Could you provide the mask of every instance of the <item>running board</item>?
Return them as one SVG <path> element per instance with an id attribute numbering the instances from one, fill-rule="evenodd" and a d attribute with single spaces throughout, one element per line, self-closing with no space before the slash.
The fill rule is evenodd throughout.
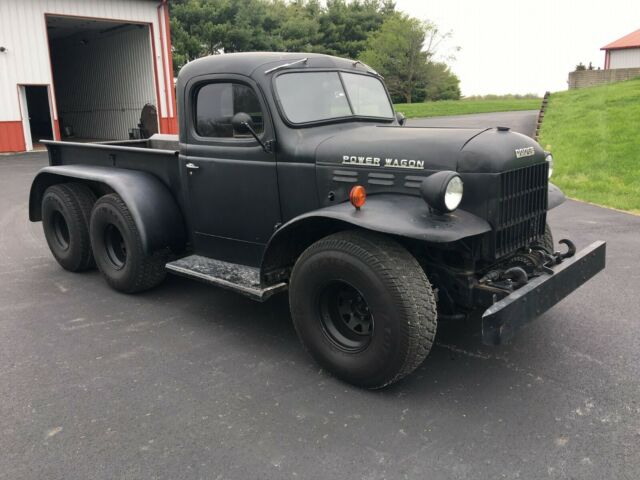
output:
<path id="1" fill-rule="evenodd" d="M 273 295 L 287 289 L 287 283 L 280 283 L 266 287 L 261 286 L 259 269 L 243 265 L 225 262 L 197 255 L 192 255 L 166 264 L 165 268 L 170 272 L 182 276 L 198 280 L 227 289 L 235 291 L 257 301 L 264 301 Z"/>

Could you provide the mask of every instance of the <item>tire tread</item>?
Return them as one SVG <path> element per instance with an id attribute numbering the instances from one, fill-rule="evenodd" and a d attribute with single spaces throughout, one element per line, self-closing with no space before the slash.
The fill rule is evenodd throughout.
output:
<path id="1" fill-rule="evenodd" d="M 80 244 L 80 253 L 76 267 L 67 269 L 76 272 L 84 271 L 95 267 L 95 262 L 93 256 L 89 234 L 89 226 L 92 207 L 96 200 L 96 196 L 90 188 L 81 183 L 62 183 L 50 186 L 45 193 L 45 197 L 49 193 L 59 197 L 61 201 L 67 208 L 71 217 L 69 220 L 75 223 L 84 233 L 79 236 Z"/>
<path id="2" fill-rule="evenodd" d="M 381 384 L 369 388 L 383 388 L 400 380 L 413 371 L 424 361 L 434 342 L 437 324 L 437 306 L 431 285 L 424 271 L 416 259 L 400 244 L 388 237 L 368 232 L 350 230 L 333 234 L 318 241 L 305 250 L 298 260 L 299 263 L 322 250 L 335 250 L 355 256 L 370 266 L 382 277 L 384 282 L 394 289 L 395 306 L 408 321 L 403 325 L 407 345 L 405 357 L 396 374 Z M 295 282 L 296 270 L 294 266 L 291 282 Z"/>
<path id="3" fill-rule="evenodd" d="M 95 208 L 104 203 L 109 203 L 119 210 L 124 219 L 127 229 L 135 233 L 135 246 L 137 253 L 136 257 L 139 259 L 133 280 L 124 288 L 114 283 L 107 274 L 103 271 L 104 276 L 109 284 L 116 289 L 128 293 L 135 293 L 150 289 L 162 282 L 166 275 L 165 267 L 167 256 L 165 252 L 155 252 L 149 255 L 144 253 L 138 230 L 130 211 L 124 202 L 118 194 L 113 193 L 101 197 L 96 203 Z"/>
<path id="4" fill-rule="evenodd" d="M 554 240 L 552 232 L 550 227 L 548 223 L 546 223 L 545 226 L 545 232 L 543 238 L 542 244 L 548 249 L 550 253 L 554 253 Z"/>

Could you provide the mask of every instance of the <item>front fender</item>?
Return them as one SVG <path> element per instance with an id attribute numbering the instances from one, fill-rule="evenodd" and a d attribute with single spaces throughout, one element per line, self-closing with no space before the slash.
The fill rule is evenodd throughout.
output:
<path id="1" fill-rule="evenodd" d="M 293 219 L 283 226 L 273 236 L 272 240 L 285 231 L 290 225 L 309 217 L 319 217 L 332 219 L 348 223 L 363 229 L 434 243 L 447 243 L 487 232 L 491 230 L 489 223 L 473 214 L 462 210 L 457 210 L 448 214 L 439 214 L 432 212 L 422 198 L 413 196 L 392 194 L 381 194 L 368 197 L 365 204 L 361 209 L 357 210 L 348 202 L 343 203 L 308 212 Z"/>
<path id="2" fill-rule="evenodd" d="M 129 209 L 139 231 L 145 252 L 149 253 L 169 247 L 176 253 L 184 250 L 187 237 L 184 219 L 176 201 L 170 191 L 157 177 L 141 171 L 86 165 L 47 166 L 38 172 L 31 186 L 29 202 L 29 217 L 31 221 L 38 221 L 42 219 L 41 205 L 44 192 L 49 186 L 75 179 L 103 184 L 107 186 L 121 197 Z"/>
<path id="3" fill-rule="evenodd" d="M 549 182 L 548 187 L 548 211 L 556 207 L 565 202 L 566 198 L 564 194 L 560 189 L 560 188 L 553 184 Z"/>
<path id="4" fill-rule="evenodd" d="M 443 215 L 432 212 L 422 198 L 413 196 L 394 194 L 379 194 L 368 197 L 362 209 L 357 210 L 348 202 L 337 204 L 305 213 L 290 220 L 276 231 L 271 238 L 265 250 L 261 268 L 263 279 L 268 283 L 265 277 L 281 268 L 292 264 L 301 252 L 319 238 L 343 229 L 356 227 L 380 233 L 434 243 L 447 243 L 488 232 L 491 228 L 488 222 L 464 210 L 457 210 L 452 213 Z"/>

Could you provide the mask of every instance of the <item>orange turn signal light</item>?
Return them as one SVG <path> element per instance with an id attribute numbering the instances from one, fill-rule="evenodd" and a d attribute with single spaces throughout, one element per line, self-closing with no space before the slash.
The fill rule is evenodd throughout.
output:
<path id="1" fill-rule="evenodd" d="M 351 190 L 349 195 L 349 199 L 351 203 L 357 210 L 364 205 L 366 201 L 366 191 L 364 187 L 360 185 L 355 185 Z"/>

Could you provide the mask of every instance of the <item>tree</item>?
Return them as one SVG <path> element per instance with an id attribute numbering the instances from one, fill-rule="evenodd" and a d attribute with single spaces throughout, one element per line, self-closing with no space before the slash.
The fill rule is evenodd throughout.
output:
<path id="1" fill-rule="evenodd" d="M 229 52 L 266 49 L 275 49 L 277 43 L 267 30 L 279 26 L 280 18 L 284 17 L 287 7 L 283 1 L 274 1 L 269 4 L 260 0 L 183 0 L 171 4 L 172 30 L 175 49 L 179 56 L 184 55 L 187 61 L 200 56 Z"/>
<path id="2" fill-rule="evenodd" d="M 175 75 L 184 64 L 199 57 L 229 52 L 254 51 L 280 51 L 325 53 L 364 61 L 385 76 L 393 99 L 406 102 L 459 97 L 459 81 L 448 69 L 445 64 L 433 62 L 433 57 L 442 40 L 449 37 L 449 33 L 442 34 L 435 24 L 418 20 L 396 11 L 393 0 L 326 0 L 326 4 L 320 0 L 171 0 L 170 5 L 173 52 Z"/>
<path id="3" fill-rule="evenodd" d="M 394 101 L 403 101 L 410 104 L 414 99 L 421 101 L 425 98 L 425 89 L 429 80 L 446 80 L 449 84 L 450 94 L 455 94 L 455 89 L 450 86 L 458 79 L 447 69 L 443 70 L 441 66 L 434 64 L 432 60 L 438 47 L 443 40 L 449 37 L 450 33 L 441 33 L 434 23 L 426 21 L 422 21 L 397 12 L 387 18 L 379 30 L 373 32 L 369 37 L 366 48 L 358 58 L 373 68 L 383 75 Z"/>
<path id="4" fill-rule="evenodd" d="M 265 50 L 278 51 L 300 51 L 326 53 L 355 59 L 367 45 L 369 35 L 380 28 L 386 19 L 394 14 L 396 5 L 390 0 L 328 0 L 325 7 L 320 0 L 174 0 L 170 3 L 172 36 L 175 74 L 186 62 L 202 56 L 228 52 Z"/>
<path id="5" fill-rule="evenodd" d="M 385 20 L 395 13 L 395 4 L 389 0 L 382 1 L 376 0 L 356 0 L 349 2 L 345 0 L 327 0 L 326 7 L 321 13 L 319 20 L 322 35 L 320 42 L 323 52 L 333 55 L 357 59 L 362 51 L 366 48 L 369 35 L 380 29 Z"/>
<path id="6" fill-rule="evenodd" d="M 425 82 L 424 93 L 425 100 L 437 101 L 438 100 L 457 100 L 461 98 L 460 82 L 459 78 L 451 71 L 448 65 L 442 62 L 429 62 L 427 65 L 427 70 L 424 82 Z"/>

